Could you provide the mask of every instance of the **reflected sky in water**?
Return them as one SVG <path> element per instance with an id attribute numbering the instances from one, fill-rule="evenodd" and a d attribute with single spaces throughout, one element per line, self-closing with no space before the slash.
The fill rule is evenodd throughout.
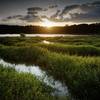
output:
<path id="1" fill-rule="evenodd" d="M 54 80 L 52 76 L 48 76 L 45 70 L 44 72 L 42 69 L 41 70 L 39 66 L 31 65 L 33 66 L 27 66 L 24 64 L 13 64 L 3 61 L 5 60 L 0 59 L 0 64 L 4 66 L 5 67 L 10 67 L 15 68 L 16 71 L 21 72 L 30 73 L 37 77 L 39 80 L 43 82 L 47 85 L 55 89 L 55 91 L 51 94 L 54 95 L 63 96 L 68 95 L 68 90 L 67 85 L 66 87 L 64 83 L 63 85 L 60 81 L 57 80 Z"/>

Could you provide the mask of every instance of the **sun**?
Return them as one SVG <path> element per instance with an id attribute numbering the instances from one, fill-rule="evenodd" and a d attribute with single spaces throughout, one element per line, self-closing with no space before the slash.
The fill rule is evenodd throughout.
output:
<path id="1" fill-rule="evenodd" d="M 56 26 L 56 23 L 51 21 L 47 19 L 44 19 L 41 25 L 42 26 L 49 28 L 54 27 L 52 26 Z"/>

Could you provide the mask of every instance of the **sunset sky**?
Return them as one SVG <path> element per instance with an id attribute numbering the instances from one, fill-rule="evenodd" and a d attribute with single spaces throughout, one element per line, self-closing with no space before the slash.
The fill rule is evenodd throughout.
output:
<path id="1" fill-rule="evenodd" d="M 63 26 L 67 24 L 70 25 L 74 24 L 87 23 L 93 23 L 100 22 L 100 0 L 96 1 L 98 0 L 0 0 L 0 24 L 4 24 L 19 25 L 34 25 L 47 26 L 45 25 L 52 26 Z"/>

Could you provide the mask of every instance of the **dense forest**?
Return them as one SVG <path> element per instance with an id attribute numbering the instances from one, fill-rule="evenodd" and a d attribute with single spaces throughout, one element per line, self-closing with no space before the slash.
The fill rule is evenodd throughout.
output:
<path id="1" fill-rule="evenodd" d="M 67 25 L 63 27 L 56 27 L 48 28 L 40 26 L 24 26 L 10 25 L 0 25 L 0 34 L 18 34 L 22 33 L 29 34 L 40 34 L 44 33 L 57 34 L 78 34 L 82 35 L 80 34 L 84 35 L 88 34 L 93 35 L 98 34 L 96 35 L 100 35 L 100 23 L 96 23 L 94 24 L 85 24 L 73 25 L 69 26 Z"/>

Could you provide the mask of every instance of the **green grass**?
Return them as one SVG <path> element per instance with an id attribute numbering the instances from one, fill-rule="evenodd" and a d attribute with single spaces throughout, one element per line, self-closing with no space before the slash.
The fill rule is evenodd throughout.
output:
<path id="1" fill-rule="evenodd" d="M 10 68 L 6 68 L 1 65 L 0 66 L 0 100 L 57 100 L 54 97 L 50 96 L 50 91 L 51 91 L 50 87 L 45 86 L 45 85 L 36 79 L 33 75 L 26 73 L 19 73 L 14 70 L 15 69 Z"/>
<path id="2" fill-rule="evenodd" d="M 6 60 L 13 62 L 22 63 L 28 63 L 32 64 L 33 63 L 39 65 L 43 68 L 48 71 L 48 73 L 53 75 L 56 79 L 59 79 L 66 83 L 66 84 L 68 87 L 71 94 L 74 98 L 79 98 L 82 100 L 94 100 L 94 98 L 98 98 L 99 97 L 100 87 L 100 74 L 99 76 L 100 70 L 100 57 L 82 57 L 66 55 L 55 53 L 51 52 L 46 49 L 38 47 L 2 47 L 0 50 L 0 57 Z M 95 95 L 92 94 L 95 93 Z"/>
<path id="3" fill-rule="evenodd" d="M 45 48 L 51 51 L 59 53 L 67 54 L 72 55 L 85 56 L 100 56 L 100 48 L 98 47 L 93 46 L 89 45 L 77 45 L 79 46 L 75 45 L 71 45 L 61 44 L 62 43 L 58 44 L 60 43 L 50 44 L 44 44 L 40 43 L 42 44 L 36 44 L 39 46 L 43 48 Z"/>
<path id="4" fill-rule="evenodd" d="M 9 37 L 11 38 L 8 37 L 0 38 L 0 44 L 9 45 L 7 46 L 13 45 L 17 45 L 17 44 L 21 45 L 25 45 L 29 44 L 27 45 L 31 44 L 38 43 L 44 40 L 45 40 L 56 43 L 60 43 L 70 45 L 90 45 L 98 47 L 100 47 L 100 36 L 74 36 L 76 37 L 72 36 L 74 37 L 50 37 L 52 38 L 46 37 L 47 38 L 43 37 L 26 37 L 22 38 L 18 37 Z"/>
<path id="5" fill-rule="evenodd" d="M 33 38 L 12 38 L 14 39 L 9 38 L 2 40 L 0 48 L 0 57 L 7 61 L 14 63 L 19 63 L 34 64 L 38 65 L 42 68 L 48 72 L 48 74 L 53 75 L 55 79 L 58 79 L 62 81 L 68 86 L 69 92 L 74 99 L 79 100 L 96 100 L 100 97 L 99 92 L 100 94 L 100 37 L 98 36 L 85 36 L 81 37 L 69 37 L 45 38 L 37 38 L 39 37 Z M 46 40 L 56 43 L 54 44 L 45 44 L 39 43 L 44 40 Z"/>

